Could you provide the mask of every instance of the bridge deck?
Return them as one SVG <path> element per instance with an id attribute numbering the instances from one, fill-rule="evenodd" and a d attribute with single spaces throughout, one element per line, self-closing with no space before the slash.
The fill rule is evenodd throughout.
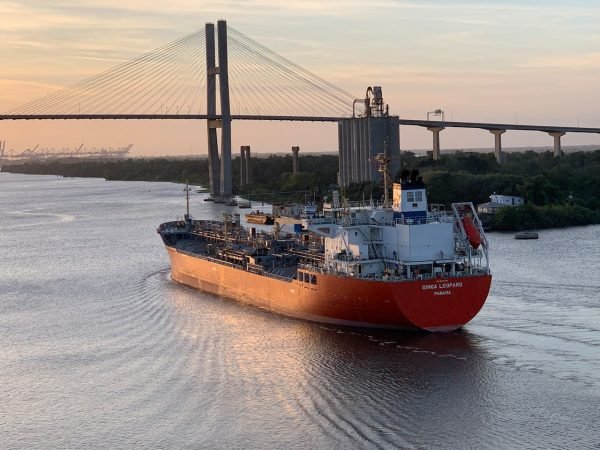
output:
<path id="1" fill-rule="evenodd" d="M 403 125 L 427 127 L 468 128 L 491 130 L 507 130 L 528 131 L 594 133 L 600 134 L 600 128 L 564 126 L 494 123 L 446 121 L 435 121 L 408 119 L 399 119 L 399 124 Z M 215 116 L 203 114 L 99 114 L 41 115 L 6 115 L 0 115 L 0 120 L 194 120 L 221 119 L 220 115 Z M 254 115 L 231 115 L 231 120 L 274 121 L 326 122 L 335 122 L 348 118 L 346 117 L 293 116 Z"/>

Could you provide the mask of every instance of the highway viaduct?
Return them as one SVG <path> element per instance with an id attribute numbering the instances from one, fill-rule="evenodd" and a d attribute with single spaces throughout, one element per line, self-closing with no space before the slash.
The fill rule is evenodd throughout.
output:
<path id="1" fill-rule="evenodd" d="M 503 155 L 501 137 L 507 131 L 535 131 L 547 133 L 553 138 L 554 143 L 553 152 L 555 156 L 561 156 L 561 138 L 567 133 L 577 133 L 600 134 L 600 128 L 518 124 L 471 122 L 423 120 L 413 119 L 405 119 L 399 118 L 399 125 L 424 127 L 433 133 L 433 159 L 439 159 L 440 153 L 440 132 L 447 128 L 466 128 L 487 130 L 494 135 L 494 141 L 495 155 L 498 162 L 502 163 Z M 221 115 L 193 114 L 81 114 L 58 115 L 0 115 L 0 120 L 198 120 L 221 120 Z M 340 117 L 290 116 L 246 115 L 231 115 L 231 120 L 282 121 L 327 122 L 337 122 L 345 118 Z"/>

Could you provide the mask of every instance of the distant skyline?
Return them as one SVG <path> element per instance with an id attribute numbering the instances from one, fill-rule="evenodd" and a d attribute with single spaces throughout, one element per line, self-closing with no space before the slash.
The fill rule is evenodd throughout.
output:
<path id="1" fill-rule="evenodd" d="M 26 0 L 18 2 L 0 1 L 0 67 L 0 113 L 124 62 L 220 19 L 278 53 L 360 98 L 368 86 L 381 85 L 391 112 L 404 118 L 425 119 L 428 111 L 443 109 L 447 120 L 600 127 L 600 95 L 596 83 L 600 74 L 600 5 L 592 1 L 539 1 L 535 0 L 439 1 L 346 0 L 277 2 L 272 0 L 222 1 L 60 0 L 56 1 Z M 6 148 L 18 151 L 37 145 L 47 147 L 116 147 L 134 143 L 134 155 L 206 154 L 206 135 L 204 122 L 122 122 L 0 122 L 0 140 L 7 140 Z M 298 144 L 306 152 L 332 151 L 338 147 L 336 124 L 260 123 L 233 123 L 233 153 L 242 145 L 251 145 L 254 152 L 283 152 Z M 493 147 L 493 137 L 488 131 L 447 129 L 441 135 L 442 148 Z M 503 137 L 504 147 L 552 146 L 552 138 L 540 132 L 508 132 Z M 423 128 L 402 126 L 400 146 L 404 149 L 431 147 L 431 134 Z M 600 144 L 600 135 L 566 134 L 562 145 Z"/>

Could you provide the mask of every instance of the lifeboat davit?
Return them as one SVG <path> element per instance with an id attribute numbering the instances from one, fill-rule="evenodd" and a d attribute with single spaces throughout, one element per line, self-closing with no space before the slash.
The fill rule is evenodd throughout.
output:
<path id="1" fill-rule="evenodd" d="M 477 249 L 481 244 L 481 236 L 471 217 L 469 216 L 464 216 L 462 219 L 462 223 L 469 242 L 473 249 Z"/>

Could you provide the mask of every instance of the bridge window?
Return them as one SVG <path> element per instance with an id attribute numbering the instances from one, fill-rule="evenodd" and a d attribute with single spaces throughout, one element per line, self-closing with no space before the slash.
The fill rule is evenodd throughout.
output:
<path id="1" fill-rule="evenodd" d="M 418 202 L 419 202 L 423 200 L 422 191 L 418 191 L 416 192 L 415 193 L 415 201 Z"/>
<path id="2" fill-rule="evenodd" d="M 315 284 L 316 286 L 317 282 L 317 278 L 316 275 L 310 275 L 310 282 L 311 284 Z"/>
<path id="3" fill-rule="evenodd" d="M 415 201 L 414 196 L 414 192 L 410 191 L 408 192 L 407 193 L 407 202 L 413 202 Z"/>

